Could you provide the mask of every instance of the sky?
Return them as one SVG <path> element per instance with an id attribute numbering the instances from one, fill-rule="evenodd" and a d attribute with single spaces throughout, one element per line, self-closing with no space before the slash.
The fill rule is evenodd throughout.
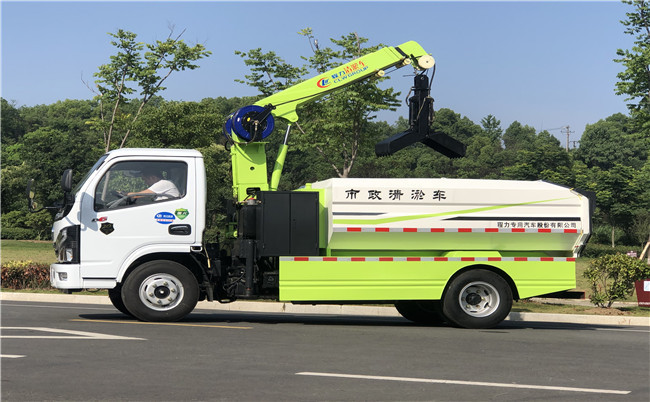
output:
<path id="1" fill-rule="evenodd" d="M 454 2 L 432 1 L 182 1 L 95 1 L 43 2 L 2 0 L 0 4 L 1 32 L 1 96 L 19 106 L 50 104 L 67 99 L 91 99 L 93 95 L 84 82 L 92 83 L 99 66 L 107 63 L 115 51 L 108 33 L 122 29 L 137 33 L 139 41 L 148 43 L 166 39 L 172 27 L 189 44 L 201 43 L 213 54 L 199 62 L 200 68 L 192 71 L 176 72 L 166 82 L 167 90 L 160 94 L 167 100 L 196 101 L 211 97 L 238 97 L 258 94 L 254 88 L 235 82 L 250 72 L 236 52 L 258 48 L 274 52 L 290 64 L 302 65 L 301 56 L 310 56 L 311 49 L 308 39 L 297 33 L 310 26 L 321 47 L 332 45 L 330 41 L 354 32 L 368 39 L 370 45 L 381 44 L 394 46 L 414 39 L 436 59 L 436 73 L 431 93 L 435 100 L 434 109 L 449 108 L 479 124 L 489 113 L 500 120 L 503 130 L 515 120 L 539 130 L 548 130 L 565 144 L 567 135 L 562 127 L 570 126 L 570 141 L 579 140 L 586 126 L 619 112 L 626 113 L 625 97 L 615 95 L 614 89 L 621 66 L 613 61 L 617 48 L 630 49 L 634 38 L 625 34 L 621 22 L 632 7 L 615 1 L 570 2 L 550 1 Z M 404 68 L 392 73 L 386 84 L 401 92 L 404 100 L 413 82 L 411 72 Z M 395 112 L 383 112 L 378 119 L 393 123 L 399 116 L 408 117 L 407 106 L 402 106 Z"/>

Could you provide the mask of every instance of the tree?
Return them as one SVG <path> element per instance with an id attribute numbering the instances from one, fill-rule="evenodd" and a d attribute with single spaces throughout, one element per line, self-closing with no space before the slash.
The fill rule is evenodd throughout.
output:
<path id="1" fill-rule="evenodd" d="M 203 154 L 206 172 L 207 192 L 206 215 L 206 228 L 205 237 L 206 241 L 211 242 L 218 240 L 219 231 L 225 233 L 227 219 L 225 206 L 227 202 L 232 199 L 232 179 L 230 166 L 230 153 L 225 149 L 223 145 L 213 143 L 208 146 L 197 149 Z"/>
<path id="2" fill-rule="evenodd" d="M 246 80 L 235 79 L 235 82 L 246 84 L 258 89 L 262 95 L 267 96 L 285 89 L 293 85 L 298 81 L 309 71 L 303 67 L 295 67 L 287 63 L 273 51 L 263 53 L 261 48 L 252 49 L 247 52 L 235 51 L 235 54 L 241 56 L 244 60 L 245 65 L 250 67 L 251 74 L 245 76 Z"/>
<path id="3" fill-rule="evenodd" d="M 39 206 L 50 206 L 62 200 L 63 194 L 60 184 L 61 174 L 66 168 L 74 168 L 75 183 L 79 181 L 101 154 L 101 146 L 95 134 L 89 131 L 82 132 L 62 131 L 49 127 L 43 127 L 26 134 L 21 142 L 8 147 L 2 151 L 11 157 L 11 163 L 7 166 L 3 165 L 1 173 L 2 181 L 2 211 L 4 228 L 29 230 L 34 233 L 33 237 L 43 238 L 51 229 L 51 218 L 47 219 L 48 213 L 44 212 L 34 215 L 27 212 L 27 204 L 25 200 L 25 189 L 28 178 L 35 178 L 34 188 Z"/>
<path id="4" fill-rule="evenodd" d="M 648 146 L 643 142 L 647 142 L 634 129 L 630 118 L 619 113 L 608 117 L 593 124 L 587 125 L 580 141 L 580 146 L 575 152 L 575 158 L 583 162 L 590 168 L 597 167 L 607 170 L 618 163 L 637 168 L 642 166 L 648 155 Z"/>
<path id="5" fill-rule="evenodd" d="M 94 162 L 101 153 L 101 146 L 95 133 L 85 122 L 98 115 L 96 102 L 88 100 L 65 100 L 49 105 L 42 105 L 19 108 L 19 117 L 11 116 L 19 120 L 19 129 L 22 133 L 14 144 L 3 143 L 2 151 L 2 213 L 17 210 L 26 210 L 25 193 L 25 185 L 29 178 L 37 179 L 38 193 L 43 204 L 51 205 L 54 201 L 60 201 L 62 195 L 59 184 L 61 175 L 65 168 L 75 168 L 75 176 L 78 180 Z M 5 125 L 5 115 L 2 120 Z M 3 127 L 3 142 L 5 134 Z"/>
<path id="6" fill-rule="evenodd" d="M 174 38 L 172 28 L 166 40 L 148 44 L 136 41 L 137 34 L 119 29 L 116 34 L 108 33 L 114 40 L 110 43 L 117 48 L 118 53 L 110 57 L 110 63 L 99 66 L 99 71 L 95 73 L 97 99 L 100 106 L 100 118 L 91 122 L 102 132 L 106 151 L 110 150 L 113 144 L 119 144 L 120 148 L 124 146 L 134 124 L 138 119 L 147 103 L 157 94 L 165 89 L 162 85 L 171 74 L 176 71 L 192 70 L 198 67 L 194 62 L 210 55 L 200 43 L 190 47 L 180 38 L 184 32 Z M 132 114 L 122 113 L 121 108 L 131 102 L 134 102 L 135 110 Z M 133 82 L 140 91 L 134 100 L 127 97 L 135 93 L 137 89 L 130 87 Z M 121 131 L 121 137 L 116 142 L 113 135 Z M 141 52 L 146 47 L 147 51 Z"/>
<path id="7" fill-rule="evenodd" d="M 620 164 L 616 164 L 606 171 L 596 167 L 576 173 L 576 188 L 594 191 L 596 195 L 597 216 L 611 228 L 611 246 L 615 246 L 617 228 L 626 229 L 630 227 L 637 212 L 637 205 L 638 194 L 632 185 L 636 171 L 631 167 Z"/>
<path id="8" fill-rule="evenodd" d="M 490 179 L 496 179 L 501 178 L 501 171 L 503 168 L 502 150 L 499 143 L 494 141 L 494 138 L 487 133 L 474 137 L 466 142 L 467 148 L 466 157 L 453 160 L 453 164 L 457 169 L 457 176 L 463 178 Z"/>
<path id="9" fill-rule="evenodd" d="M 503 132 L 500 120 L 496 119 L 496 117 L 490 114 L 481 120 L 481 125 L 483 129 L 489 138 L 493 141 L 500 143 Z"/>
<path id="10" fill-rule="evenodd" d="M 631 101 L 627 106 L 639 127 L 647 133 L 650 128 L 650 3 L 644 0 L 623 0 L 623 3 L 633 6 L 635 11 L 626 13 L 627 19 L 620 22 L 626 27 L 624 32 L 635 37 L 634 45 L 631 50 L 618 49 L 616 53 L 620 58 L 613 61 L 621 63 L 625 70 L 616 75 L 620 81 L 616 83 L 616 95 L 627 95 L 626 101 Z"/>
<path id="11" fill-rule="evenodd" d="M 129 143 L 135 147 L 168 148 L 197 148 L 206 147 L 215 142 L 215 137 L 220 135 L 226 116 L 217 113 L 205 102 L 163 102 L 155 108 L 150 108 L 141 114 L 141 118 L 133 125 L 133 133 Z"/>
<path id="12" fill-rule="evenodd" d="M 571 160 L 568 154 L 562 147 L 560 141 L 545 130 L 536 134 L 534 128 L 527 126 L 522 126 L 519 122 L 515 122 L 505 131 L 504 138 L 506 148 L 502 155 L 504 162 L 509 162 L 503 167 L 501 172 L 504 178 L 516 180 L 535 180 L 544 179 L 562 184 L 568 184 L 573 181 L 570 177 Z"/>
<path id="13" fill-rule="evenodd" d="M 2 117 L 0 121 L 1 123 L 1 128 L 0 130 L 2 134 L 0 138 L 3 146 L 14 144 L 22 139 L 22 138 L 25 133 L 25 125 L 20 115 L 20 111 L 13 102 L 9 102 L 3 98 L 1 100 L 1 110 L 0 114 Z"/>
<path id="14" fill-rule="evenodd" d="M 489 115 L 481 121 L 482 127 L 477 125 L 468 118 L 456 113 L 449 109 L 442 108 L 436 112 L 433 128 L 437 131 L 442 132 L 455 138 L 467 145 L 466 157 L 452 160 L 440 155 L 443 161 L 449 161 L 453 167 L 453 170 L 442 173 L 443 176 L 452 177 L 487 179 L 488 178 L 499 178 L 502 166 L 500 154 L 502 150 L 500 140 L 501 133 L 500 122 L 494 116 Z"/>
<path id="15" fill-rule="evenodd" d="M 374 143 L 376 139 L 368 123 L 376 117 L 376 111 L 396 108 L 398 94 L 392 88 L 382 89 L 376 84 L 384 79 L 357 82 L 327 95 L 316 101 L 303 105 L 300 111 L 301 120 L 292 137 L 297 151 L 309 152 L 315 149 L 319 157 L 329 165 L 339 177 L 348 177 L 359 155 L 359 151 L 368 143 Z M 307 64 L 302 67 L 295 67 L 285 62 L 273 52 L 263 53 L 260 48 L 246 52 L 235 52 L 245 58 L 245 64 L 251 67 L 252 73 L 245 76 L 247 81 L 237 80 L 259 89 L 265 95 L 287 88 L 295 83 L 310 71 L 322 72 L 353 59 L 378 50 L 382 45 L 363 47 L 369 40 L 352 33 L 337 39 L 330 39 L 336 50 L 329 47 L 314 46 L 312 29 L 306 28 L 299 33 L 308 38 L 313 54 L 309 57 L 303 57 Z"/>
<path id="16" fill-rule="evenodd" d="M 514 121 L 505 131 L 503 135 L 503 140 L 506 151 L 518 151 L 524 149 L 531 149 L 535 136 L 535 128 L 528 126 L 523 126 L 519 121 Z"/>
<path id="17" fill-rule="evenodd" d="M 68 168 L 74 168 L 74 182 L 78 182 L 88 170 L 101 155 L 100 145 L 94 133 L 88 132 L 82 135 L 72 132 L 66 132 L 48 127 L 43 127 L 26 135 L 17 152 L 21 160 L 34 171 L 40 173 L 36 181 L 38 193 L 43 195 L 45 204 L 50 205 L 61 200 L 63 195 L 60 186 L 61 173 Z"/>
<path id="18" fill-rule="evenodd" d="M 632 190 L 636 196 L 636 202 L 635 204 L 636 210 L 633 223 L 630 228 L 631 239 L 638 244 L 643 245 L 646 241 L 650 241 L 650 186 L 647 184 L 650 183 L 650 160 L 646 160 L 645 165 L 636 172 L 631 184 Z"/>

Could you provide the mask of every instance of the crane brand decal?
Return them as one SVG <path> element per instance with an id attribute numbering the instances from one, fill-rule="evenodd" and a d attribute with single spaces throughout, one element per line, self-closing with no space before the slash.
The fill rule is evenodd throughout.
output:
<path id="1" fill-rule="evenodd" d="M 330 80 L 327 78 L 322 78 L 324 79 L 320 79 L 317 83 L 317 86 L 320 88 L 326 88 L 330 86 L 331 84 Z"/>
<path id="2" fill-rule="evenodd" d="M 357 61 L 342 67 L 342 69 L 334 73 L 329 76 L 322 78 L 317 81 L 317 86 L 320 88 L 326 88 L 333 84 L 340 83 L 347 79 L 362 73 L 369 68 L 361 61 Z"/>
<path id="3" fill-rule="evenodd" d="M 175 215 L 169 212 L 160 212 L 155 215 L 155 219 L 158 223 L 163 224 L 168 224 L 172 223 L 175 219 Z"/>

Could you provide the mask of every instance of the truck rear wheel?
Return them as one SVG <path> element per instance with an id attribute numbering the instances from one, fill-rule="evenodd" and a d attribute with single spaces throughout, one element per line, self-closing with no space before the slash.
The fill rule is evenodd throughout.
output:
<path id="1" fill-rule="evenodd" d="M 453 280 L 443 296 L 443 313 L 449 321 L 461 327 L 468 328 L 492 328 L 504 320 L 511 310 L 513 297 L 509 284 L 499 274 L 483 269 L 476 269 L 463 273 Z"/>
<path id="2" fill-rule="evenodd" d="M 405 318 L 416 323 L 423 324 L 438 324 L 444 322 L 445 319 L 442 313 L 442 306 L 440 301 L 410 300 L 405 300 L 403 301 L 399 301 L 395 303 L 395 307 L 400 314 Z"/>
<path id="3" fill-rule="evenodd" d="M 128 276 L 123 285 L 122 292 L 122 299 L 127 310 L 134 316 L 143 321 L 167 322 L 180 320 L 191 312 L 197 304 L 199 292 L 198 284 L 194 275 L 184 266 L 175 262 L 162 260 L 158 260 L 145 263 L 138 267 Z"/>

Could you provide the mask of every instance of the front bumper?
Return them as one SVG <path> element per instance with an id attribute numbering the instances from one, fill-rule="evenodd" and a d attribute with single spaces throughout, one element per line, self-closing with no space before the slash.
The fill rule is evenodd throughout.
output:
<path id="1" fill-rule="evenodd" d="M 80 289 L 84 288 L 79 264 L 55 264 L 50 264 L 50 282 L 52 287 L 60 289 Z"/>

